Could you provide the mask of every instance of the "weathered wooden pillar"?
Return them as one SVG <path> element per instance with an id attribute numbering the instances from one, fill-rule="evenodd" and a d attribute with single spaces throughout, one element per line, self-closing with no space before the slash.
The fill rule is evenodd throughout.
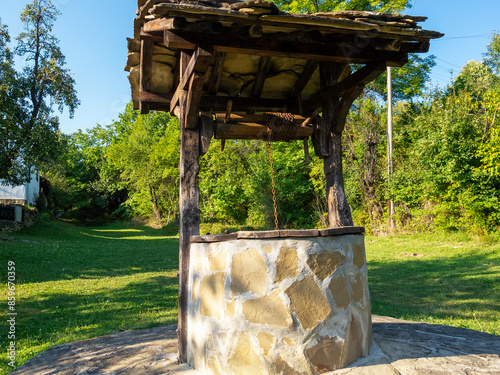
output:
<path id="1" fill-rule="evenodd" d="M 180 177 L 179 207 L 180 213 L 179 252 L 179 301 L 178 334 L 179 362 L 183 363 L 187 363 L 187 314 L 190 250 L 190 236 L 199 234 L 200 215 L 199 208 L 199 189 L 197 183 L 197 179 L 199 172 L 200 139 L 199 128 L 189 129 L 183 125 L 186 121 L 188 114 L 188 92 L 184 91 L 179 94 L 180 122 L 180 128 L 181 132 L 180 141 L 180 161 L 179 165 Z M 185 70 L 190 57 L 187 53 L 181 51 L 181 71 Z"/>
<path id="2" fill-rule="evenodd" d="M 343 101 L 338 97 L 332 95 L 323 98 L 322 102 L 323 118 L 323 123 L 326 128 L 327 142 L 327 155 L 324 159 L 324 171 L 326 179 L 326 195 L 328 207 L 329 227 L 338 227 L 353 226 L 352 214 L 345 195 L 342 162 L 342 148 L 341 143 L 343 127 L 346 119 L 339 118 L 339 107 L 343 105 Z M 323 63 L 320 68 L 321 78 L 323 89 L 334 86 L 342 75 L 349 67 L 344 64 Z"/>

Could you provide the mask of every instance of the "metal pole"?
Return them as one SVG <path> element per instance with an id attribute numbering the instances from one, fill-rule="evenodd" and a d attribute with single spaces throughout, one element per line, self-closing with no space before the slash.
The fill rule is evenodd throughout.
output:
<path id="1" fill-rule="evenodd" d="M 394 223 L 393 219 L 394 215 L 394 204 L 391 198 L 391 180 L 393 172 L 393 156 L 392 158 L 393 150 L 393 127 L 392 104 L 392 76 L 391 67 L 387 67 L 387 95 L 388 129 L 387 128 L 388 136 L 388 163 L 389 193 L 389 197 L 390 197 L 388 206 L 389 212 L 389 227 L 393 229 Z"/>

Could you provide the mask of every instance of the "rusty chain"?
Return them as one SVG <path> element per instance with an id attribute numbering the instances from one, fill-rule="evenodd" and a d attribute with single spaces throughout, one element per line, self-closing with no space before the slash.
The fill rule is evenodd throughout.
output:
<path id="1" fill-rule="evenodd" d="M 277 205 L 276 191 L 275 186 L 274 171 L 272 153 L 271 142 L 268 142 L 269 155 L 270 165 L 271 176 L 272 188 L 273 199 L 274 209 L 274 214 L 275 220 L 276 230 L 279 230 L 278 214 Z"/>

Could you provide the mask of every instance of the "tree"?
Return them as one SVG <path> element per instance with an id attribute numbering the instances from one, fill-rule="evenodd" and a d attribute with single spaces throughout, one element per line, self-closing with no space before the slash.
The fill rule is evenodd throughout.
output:
<path id="1" fill-rule="evenodd" d="M 18 183 L 28 180 L 30 175 L 30 170 L 55 157 L 58 147 L 58 117 L 54 115 L 54 105 L 61 113 L 66 106 L 71 117 L 79 104 L 74 87 L 75 83 L 68 70 L 64 68 L 65 58 L 58 45 L 58 41 L 52 33 L 52 27 L 60 13 L 50 0 L 36 0 L 28 4 L 21 15 L 21 19 L 25 24 L 26 31 L 20 34 L 17 39 L 18 43 L 15 52 L 25 63 L 22 73 L 16 75 L 8 74 L 18 97 L 15 101 L 16 105 L 8 106 L 4 117 L 10 118 L 8 130 L 4 132 L 6 139 L 2 141 L 8 145 L 9 157 L 14 163 L 8 170 L 7 176 L 0 176 L 12 183 Z M 7 39 L 3 33 L 0 49 L 7 51 L 4 45 Z M 9 64 L 8 56 L 3 60 Z"/>
<path id="2" fill-rule="evenodd" d="M 401 11 L 409 6 L 410 0 L 311 0 L 278 0 L 274 2 L 283 10 L 295 13 L 316 12 L 329 12 L 343 10 L 359 10 L 370 11 L 393 12 Z"/>
<path id="3" fill-rule="evenodd" d="M 120 120 L 114 123 L 116 137 L 107 149 L 106 157 L 111 169 L 121 170 L 121 177 L 129 191 L 127 205 L 132 208 L 133 213 L 140 216 L 149 216 L 153 213 L 157 220 L 164 220 L 168 223 L 178 211 L 178 185 L 179 173 L 178 169 L 179 157 L 179 126 L 177 121 L 168 114 L 163 112 L 152 112 L 147 115 L 140 115 L 132 109 L 132 103 L 129 103 L 124 113 L 120 115 Z M 100 171 L 106 171 L 103 167 Z"/>
<path id="4" fill-rule="evenodd" d="M 500 32 L 494 32 L 491 37 L 492 41 L 487 47 L 488 52 L 484 54 L 484 63 L 492 69 L 492 71 L 499 75 L 500 75 Z"/>
<path id="5" fill-rule="evenodd" d="M 13 56 L 8 46 L 10 39 L 7 26 L 4 25 L 0 27 L 0 179 L 16 184 L 21 182 L 19 176 L 21 175 L 22 165 L 18 156 L 18 151 L 21 146 L 20 124 L 22 124 L 24 120 L 22 90 L 19 83 L 17 73 L 14 68 Z"/>

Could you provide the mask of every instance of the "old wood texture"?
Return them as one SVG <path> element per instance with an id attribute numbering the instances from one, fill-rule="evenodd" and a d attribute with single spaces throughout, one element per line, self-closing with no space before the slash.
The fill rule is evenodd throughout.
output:
<path id="1" fill-rule="evenodd" d="M 179 361 L 184 364 L 187 360 L 187 321 L 188 283 L 190 256 L 190 236 L 199 235 L 200 214 L 199 209 L 199 189 L 197 185 L 197 180 L 199 172 L 200 140 L 200 135 L 199 128 L 195 129 L 191 129 L 181 126 L 180 155 L 179 169 L 180 175 L 179 207 L 180 211 L 179 248 L 179 316 L 178 321 L 179 343 Z M 181 122 L 182 124 L 188 113 L 187 92 L 183 90 L 180 94 L 179 101 Z M 186 52 L 181 52 L 180 61 L 182 73 L 186 72 L 189 56 Z"/>

